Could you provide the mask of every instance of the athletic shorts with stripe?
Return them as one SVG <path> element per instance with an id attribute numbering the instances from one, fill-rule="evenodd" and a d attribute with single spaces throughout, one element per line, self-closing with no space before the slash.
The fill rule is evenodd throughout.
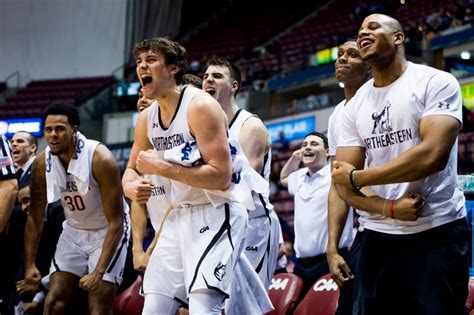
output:
<path id="1" fill-rule="evenodd" d="M 231 202 L 215 208 L 211 204 L 186 206 L 173 209 L 165 220 L 162 231 L 155 248 L 149 260 L 144 279 L 143 288 L 146 299 L 149 294 L 160 294 L 174 299 L 186 305 L 189 292 L 200 289 L 213 289 L 228 297 L 233 271 L 237 258 L 242 250 L 248 222 L 247 210 L 239 204 Z"/>
<path id="2" fill-rule="evenodd" d="M 268 290 L 276 267 L 279 245 L 279 238 L 280 230 L 278 217 L 274 211 L 272 211 L 267 215 L 255 217 L 249 219 L 249 226 L 245 241 L 244 251 L 246 256 L 264 284 L 264 287 Z"/>
<path id="3" fill-rule="evenodd" d="M 58 241 L 55 254 L 50 269 L 50 274 L 57 271 L 68 272 L 81 277 L 93 271 L 95 268 L 100 257 L 105 236 L 107 232 L 107 228 L 92 230 L 77 229 L 71 226 L 65 220 L 63 223 L 63 230 Z M 127 247 L 130 237 L 130 222 L 128 218 L 124 221 L 124 230 L 119 243 L 111 261 L 103 277 L 103 280 L 120 285 L 122 279 L 127 253 Z"/>

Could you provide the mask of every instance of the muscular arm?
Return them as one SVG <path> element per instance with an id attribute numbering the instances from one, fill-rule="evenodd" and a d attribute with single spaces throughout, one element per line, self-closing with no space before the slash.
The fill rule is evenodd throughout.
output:
<path id="1" fill-rule="evenodd" d="M 444 115 L 434 115 L 425 117 L 421 120 L 420 127 L 420 135 L 422 142 L 401 154 L 394 159 L 381 165 L 356 172 L 356 179 L 358 184 L 362 186 L 375 185 L 415 181 L 426 177 L 442 170 L 446 167 L 450 153 L 459 131 L 460 122 L 453 117 Z"/>
<path id="2" fill-rule="evenodd" d="M 25 276 L 26 280 L 34 280 L 39 281 L 41 276 L 36 268 L 35 263 L 36 254 L 42 231 L 45 212 L 45 208 L 47 203 L 45 166 L 45 154 L 43 151 L 34 161 L 32 167 L 32 177 L 30 187 L 30 208 L 26 223 L 24 239 L 25 255 Z"/>
<path id="3" fill-rule="evenodd" d="M 132 234 L 133 242 L 133 260 L 134 268 L 140 271 L 144 271 L 148 262 L 149 256 L 144 252 L 143 247 L 143 241 L 146 228 L 147 224 L 146 205 L 144 204 L 139 204 L 135 202 L 131 202 L 131 207 Z"/>
<path id="4" fill-rule="evenodd" d="M 115 252 L 122 236 L 123 232 L 123 224 L 124 216 L 122 186 L 120 184 L 120 172 L 118 164 L 110 151 L 104 145 L 99 144 L 96 149 L 92 161 L 92 170 L 94 177 L 100 188 L 100 195 L 102 199 L 102 207 L 108 223 L 107 232 L 105 235 L 101 253 L 95 269 L 92 273 L 99 275 L 101 279 Z M 94 289 L 86 284 L 83 277 L 80 284 L 87 289 Z"/>
<path id="5" fill-rule="evenodd" d="M 17 178 L 11 178 L 13 179 L 0 180 L 0 198 L 2 201 L 0 204 L 0 232 L 2 232 L 6 225 L 10 217 L 14 204 L 17 195 L 18 187 Z"/>
<path id="6" fill-rule="evenodd" d="M 242 149 L 245 155 L 249 161 L 251 167 L 259 173 L 262 171 L 264 164 L 264 155 L 268 152 L 270 148 L 270 144 L 269 140 L 268 133 L 262 121 L 256 117 L 249 117 L 244 123 L 239 136 L 239 142 Z"/>
<path id="7" fill-rule="evenodd" d="M 189 106 L 187 115 L 190 128 L 195 137 L 204 164 L 200 166 L 186 167 L 168 162 L 161 159 L 157 156 L 156 152 L 150 151 L 140 153 L 137 160 L 138 168 L 141 172 L 163 176 L 173 180 L 179 181 L 188 185 L 198 188 L 218 190 L 225 190 L 229 188 L 231 181 L 232 170 L 230 152 L 226 131 L 226 117 L 219 104 L 208 94 L 201 93 L 195 96 Z"/>
<path id="8" fill-rule="evenodd" d="M 280 173 L 280 183 L 286 187 L 288 186 L 288 178 L 290 174 L 298 169 L 300 165 L 302 156 L 302 149 L 297 149 L 299 150 L 294 151 L 289 159 L 285 164 L 282 169 Z"/>

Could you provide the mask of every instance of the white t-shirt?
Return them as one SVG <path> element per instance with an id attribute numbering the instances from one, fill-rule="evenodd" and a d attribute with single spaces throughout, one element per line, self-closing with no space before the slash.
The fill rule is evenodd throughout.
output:
<path id="1" fill-rule="evenodd" d="M 365 83 L 342 111 L 338 125 L 341 128 L 337 146 L 357 146 L 366 148 L 366 162 L 369 168 L 386 163 L 419 144 L 421 140 L 419 132 L 420 122 L 423 117 L 434 115 L 449 115 L 462 122 L 462 102 L 459 84 L 451 74 L 426 66 L 408 63 L 408 67 L 401 77 L 388 86 L 380 88 L 373 87 L 373 78 Z M 372 214 L 362 211 L 360 220 L 365 228 L 393 234 L 406 234 L 420 232 L 465 217 L 464 195 L 456 186 L 457 152 L 457 142 L 452 148 L 447 166 L 444 170 L 414 182 L 371 186 L 376 194 L 385 198 L 395 199 L 406 193 L 420 192 L 426 200 L 418 221 L 410 222 L 391 219 L 378 214 Z"/>
<path id="2" fill-rule="evenodd" d="M 316 256 L 320 254 L 325 253 L 328 240 L 327 213 L 328 197 L 329 190 L 331 183 L 331 169 L 329 164 L 310 176 L 308 172 L 308 168 L 302 168 L 290 174 L 288 178 L 288 192 L 294 196 L 294 219 L 295 241 L 294 247 L 297 257 L 303 258 Z M 352 216 L 348 216 L 341 238 L 339 245 L 340 248 L 349 247 L 352 241 Z"/>
<path id="3" fill-rule="evenodd" d="M 346 103 L 346 99 L 337 104 L 333 112 L 330 116 L 328 122 L 328 131 L 327 135 L 329 147 L 329 155 L 331 156 L 335 156 L 336 154 L 337 142 L 340 132 L 340 128 L 336 127 L 339 120 L 338 116 L 340 115 L 342 107 L 343 109 Z"/>

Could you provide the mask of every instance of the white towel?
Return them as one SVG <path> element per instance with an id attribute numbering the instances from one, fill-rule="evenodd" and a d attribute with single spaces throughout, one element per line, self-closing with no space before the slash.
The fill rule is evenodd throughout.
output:
<path id="1" fill-rule="evenodd" d="M 264 314 L 273 310 L 273 306 L 265 288 L 260 278 L 252 266 L 243 252 L 242 252 L 239 257 L 235 266 L 232 281 L 229 300 L 226 301 L 225 308 L 225 314 L 230 315 Z"/>
<path id="2" fill-rule="evenodd" d="M 80 132 L 76 132 L 76 149 L 68 166 L 67 173 L 74 176 L 78 190 L 81 195 L 85 195 L 89 189 L 89 184 L 91 173 L 92 157 L 99 142 L 85 138 Z M 61 195 L 61 188 L 66 188 L 67 184 L 66 176 L 66 172 L 58 156 L 52 154 L 48 146 L 45 151 L 46 161 L 46 172 L 47 194 L 48 203 L 51 203 L 60 199 Z"/>
<path id="3" fill-rule="evenodd" d="M 249 210 L 255 210 L 255 207 L 252 196 L 252 192 L 263 194 L 268 194 L 269 189 L 269 185 L 250 165 L 247 159 L 243 153 L 238 142 L 229 138 L 229 147 L 232 159 L 232 185 L 228 190 L 224 191 L 203 189 L 204 192 L 214 206 L 220 205 L 223 198 L 238 202 L 244 206 Z M 164 159 L 169 162 L 178 164 L 189 167 L 202 164 L 203 162 L 201 155 L 195 141 L 190 141 L 165 151 L 164 155 Z"/>

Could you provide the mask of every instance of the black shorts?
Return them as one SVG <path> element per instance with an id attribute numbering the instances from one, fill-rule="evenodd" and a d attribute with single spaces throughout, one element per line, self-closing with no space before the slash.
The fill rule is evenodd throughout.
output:
<path id="1" fill-rule="evenodd" d="M 366 230 L 364 232 L 355 270 L 353 314 L 369 315 L 374 314 L 394 314 L 453 315 L 465 313 L 465 303 L 468 291 L 469 269 L 469 232 L 466 219 L 461 219 L 423 232 L 406 235 L 395 235 Z"/>

